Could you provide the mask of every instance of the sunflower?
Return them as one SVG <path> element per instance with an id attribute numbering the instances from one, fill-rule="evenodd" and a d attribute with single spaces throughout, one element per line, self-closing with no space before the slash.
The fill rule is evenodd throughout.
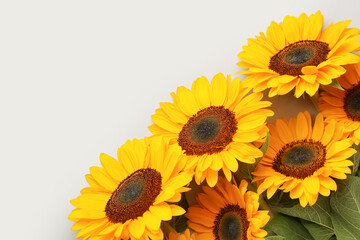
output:
<path id="1" fill-rule="evenodd" d="M 263 93 L 253 93 L 245 96 L 250 90 L 244 87 L 239 78 L 232 79 L 228 74 L 227 79 L 223 74 L 219 73 L 212 79 L 211 83 L 204 77 L 199 78 L 193 82 L 191 91 L 184 87 L 179 87 L 176 94 L 171 93 L 174 103 L 166 102 L 160 104 L 161 108 L 152 115 L 153 125 L 148 127 L 153 134 L 169 138 L 171 143 L 178 145 L 184 152 L 184 158 L 188 161 L 186 169 L 195 169 L 195 181 L 199 184 L 206 179 L 209 186 L 214 186 L 218 179 L 218 171 L 222 169 L 227 179 L 231 180 L 231 172 L 236 172 L 238 168 L 237 160 L 247 163 L 253 163 L 257 157 L 262 157 L 262 152 L 253 144 L 263 141 L 267 132 L 266 122 L 267 117 L 273 115 L 272 111 L 264 108 L 270 106 L 271 102 L 261 101 Z"/>
<path id="2" fill-rule="evenodd" d="M 86 239 L 137 239 L 163 239 L 164 236 L 160 226 L 162 220 L 166 221 L 185 212 L 181 207 L 169 203 L 178 202 L 181 197 L 181 193 L 190 189 L 185 187 L 192 179 L 193 173 L 182 171 L 185 165 L 180 157 L 182 153 L 181 148 L 175 145 L 169 146 L 168 142 L 161 138 L 154 138 L 128 141 L 118 150 L 118 161 L 106 154 L 99 155 L 103 167 L 90 167 L 90 174 L 85 176 L 91 187 L 84 188 L 78 198 L 71 200 L 71 204 L 77 207 L 69 215 L 70 220 L 76 222 L 71 230 L 80 230 L 76 237 Z"/>
<path id="3" fill-rule="evenodd" d="M 356 64 L 350 65 L 345 66 L 346 70 L 346 74 L 342 75 L 338 80 L 339 83 L 343 89 L 336 88 L 331 86 L 323 86 L 324 93 L 323 91 L 319 100 L 318 106 L 324 116 L 330 118 L 335 119 L 339 122 L 344 125 L 346 131 L 350 133 L 353 138 L 355 143 L 359 145 L 360 139 L 360 63 Z"/>
<path id="4" fill-rule="evenodd" d="M 170 232 L 168 240 L 196 240 L 195 236 L 193 233 L 191 236 L 190 231 L 189 229 L 186 229 L 184 233 L 185 234 L 181 234 L 179 233 L 175 234 L 171 232 Z"/>
<path id="5" fill-rule="evenodd" d="M 359 29 L 353 28 L 347 28 L 351 20 L 339 22 L 335 24 L 330 24 L 326 29 L 322 31 L 323 23 L 323 17 L 320 11 L 308 17 L 304 12 L 298 18 L 291 16 L 286 16 L 283 22 L 279 24 L 272 22 L 268 28 L 266 34 L 262 33 L 254 39 L 248 39 L 248 46 L 244 46 L 242 51 L 238 55 L 241 60 L 237 65 L 248 70 L 238 72 L 249 76 L 243 80 L 249 87 L 253 88 L 254 92 L 260 92 L 270 87 L 269 97 L 286 94 L 295 88 L 295 95 L 298 99 L 304 92 L 312 96 L 317 92 L 320 84 L 327 85 L 334 79 L 345 73 L 345 69 L 341 65 L 351 64 L 360 62 L 360 57 L 351 53 L 358 50 L 360 46 L 360 42 L 356 41 L 359 37 Z"/>
<path id="6" fill-rule="evenodd" d="M 248 183 L 243 179 L 238 187 L 220 177 L 217 185 L 213 188 L 205 186 L 203 188 L 204 193 L 199 193 L 197 197 L 198 205 L 191 206 L 185 216 L 189 219 L 187 223 L 189 227 L 195 231 L 194 235 L 198 239 L 216 240 L 225 239 L 229 239 L 250 240 L 254 239 L 261 240 L 267 235 L 266 231 L 260 228 L 264 227 L 270 218 L 267 211 L 259 211 L 259 194 L 247 190 Z"/>
<path id="7" fill-rule="evenodd" d="M 310 114 L 307 112 L 298 114 L 297 119 L 293 117 L 289 121 L 285 119 L 278 119 L 275 125 L 269 124 L 270 134 L 270 145 L 263 159 L 261 160 L 253 174 L 255 176 L 254 181 L 258 183 L 258 194 L 267 190 L 267 197 L 271 198 L 277 189 L 289 192 L 292 199 L 299 198 L 301 206 L 305 207 L 308 202 L 311 207 L 316 202 L 319 194 L 329 196 L 331 190 L 337 191 L 337 186 L 333 178 L 342 179 L 346 179 L 346 174 L 351 172 L 349 166 L 353 165 L 352 161 L 346 160 L 357 151 L 351 148 L 352 141 L 344 131 L 343 126 L 334 120 L 325 121 L 321 113 L 316 116 L 314 127 L 312 127 Z"/>

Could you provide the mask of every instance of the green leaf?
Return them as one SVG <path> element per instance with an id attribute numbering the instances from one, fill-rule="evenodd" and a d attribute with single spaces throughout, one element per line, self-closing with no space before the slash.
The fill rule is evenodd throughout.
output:
<path id="1" fill-rule="evenodd" d="M 346 180 L 337 181 L 338 185 L 338 189 L 336 193 L 335 191 L 330 198 L 330 203 L 332 210 L 331 218 L 333 223 L 336 236 L 338 240 L 354 240 L 359 239 L 360 233 L 360 178 L 353 176 L 349 175 Z"/>
<path id="2" fill-rule="evenodd" d="M 239 180 L 245 177 L 246 178 L 252 180 L 253 178 L 252 174 L 250 173 L 254 172 L 256 167 L 262 158 L 262 157 L 255 159 L 255 163 L 251 164 L 244 163 L 240 162 L 239 165 L 238 171 L 234 174 L 237 180 Z M 260 147 L 260 149 L 263 153 L 264 156 L 270 144 L 270 135 L 268 131 L 267 134 L 264 144 Z"/>
<path id="3" fill-rule="evenodd" d="M 330 86 L 343 90 L 343 89 L 337 80 L 338 79 L 333 79 L 332 84 L 331 82 Z"/>
<path id="4" fill-rule="evenodd" d="M 172 218 L 169 223 L 170 223 L 171 227 L 173 227 L 174 228 L 176 232 L 180 233 L 186 230 L 187 226 L 187 224 L 186 223 L 188 219 L 183 215 L 179 216 L 177 216 Z M 178 203 L 178 205 L 184 209 L 186 211 L 188 210 L 189 206 L 187 202 L 184 194 L 183 193 L 181 199 Z"/>
<path id="5" fill-rule="evenodd" d="M 333 235 L 334 237 L 334 231 L 322 226 L 312 222 L 301 219 L 301 222 L 304 226 L 314 238 L 314 239 L 319 240 L 329 240 Z"/>
<path id="6" fill-rule="evenodd" d="M 175 217 L 175 228 L 176 232 L 180 233 L 186 230 L 187 227 L 187 223 L 186 225 L 188 219 L 183 215 L 181 216 L 179 216 Z"/>
<path id="7" fill-rule="evenodd" d="M 354 143 L 353 148 L 358 152 L 354 154 L 349 160 L 350 160 L 355 164 L 352 167 L 352 175 L 356 175 L 357 172 L 359 168 L 360 158 L 360 143 L 359 145 L 355 145 Z"/>
<path id="8" fill-rule="evenodd" d="M 280 236 L 270 236 L 265 239 L 267 240 L 286 240 L 284 237 Z"/>
<path id="9" fill-rule="evenodd" d="M 284 208 L 289 208 L 299 204 L 299 200 L 297 199 L 291 199 L 289 193 L 287 193 L 277 190 L 274 195 L 269 199 L 266 201 L 272 206 L 274 206 Z M 279 198 L 281 198 L 280 200 L 279 202 Z"/>
<path id="10" fill-rule="evenodd" d="M 297 219 L 287 216 L 280 214 L 279 214 L 269 221 L 269 222 L 265 227 L 266 232 L 267 231 L 271 231 L 282 237 L 286 239 L 297 240 L 310 240 L 314 239 L 312 237 L 306 229 Z"/>
<path id="11" fill-rule="evenodd" d="M 267 133 L 266 139 L 265 141 L 261 147 L 260 146 L 260 150 L 263 152 L 264 156 L 267 151 L 269 147 L 270 143 L 270 135 L 268 131 Z M 259 161 L 261 160 L 260 158 Z"/>
<path id="12" fill-rule="evenodd" d="M 330 199 L 325 197 L 321 196 L 320 195 L 316 203 L 312 206 L 308 206 L 304 208 L 299 204 L 289 208 L 285 208 L 273 207 L 273 209 L 274 209 L 281 213 L 291 216 L 306 220 L 317 224 L 330 230 L 330 231 L 334 231 L 332 223 L 330 214 L 331 210 L 329 200 Z"/>
<path id="13" fill-rule="evenodd" d="M 169 235 L 170 232 L 177 233 L 173 227 L 169 224 L 169 222 L 162 221 L 161 224 L 161 229 L 164 233 L 165 235 Z"/>

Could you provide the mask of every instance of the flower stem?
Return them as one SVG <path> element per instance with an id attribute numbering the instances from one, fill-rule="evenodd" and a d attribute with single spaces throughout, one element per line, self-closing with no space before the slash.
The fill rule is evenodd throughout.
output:
<path id="1" fill-rule="evenodd" d="M 176 234 L 177 233 L 173 227 L 167 222 L 164 222 L 164 220 L 161 224 L 161 228 L 164 233 L 164 234 L 168 236 L 170 232 L 172 232 Z"/>
<path id="2" fill-rule="evenodd" d="M 281 193 L 275 204 L 275 206 L 278 206 L 284 194 L 284 193 L 282 190 Z"/>
<path id="3" fill-rule="evenodd" d="M 259 196 L 259 205 L 260 209 L 267 210 L 270 212 L 268 213 L 271 219 L 274 217 L 274 213 L 271 210 L 271 209 L 264 198 L 264 197 L 261 193 Z"/>

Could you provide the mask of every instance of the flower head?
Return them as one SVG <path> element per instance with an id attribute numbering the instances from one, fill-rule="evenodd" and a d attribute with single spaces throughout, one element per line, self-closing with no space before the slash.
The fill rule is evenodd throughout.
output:
<path id="1" fill-rule="evenodd" d="M 308 112 L 298 114 L 297 118 L 291 118 L 290 121 L 283 119 L 278 119 L 275 125 L 269 125 L 271 139 L 269 147 L 264 157 L 257 166 L 256 171 L 252 173 L 255 177 L 254 179 L 258 184 L 258 194 L 267 190 L 267 197 L 271 198 L 278 189 L 282 190 L 285 192 L 290 192 L 290 197 L 294 199 L 299 198 L 301 204 L 304 208 L 308 203 L 311 207 L 316 202 L 319 194 L 326 196 L 330 196 L 330 190 L 336 191 L 337 187 L 336 183 L 332 178 L 345 179 L 347 174 L 351 172 L 349 166 L 353 165 L 352 161 L 346 160 L 356 152 L 352 147 L 352 141 L 347 136 L 342 125 L 333 120 L 325 122 L 321 113 L 316 116 L 314 127 L 312 127 L 311 118 Z"/>
<path id="2" fill-rule="evenodd" d="M 324 116 L 328 118 L 334 119 L 344 125 L 346 131 L 350 133 L 353 138 L 355 143 L 359 145 L 360 139 L 360 63 L 356 64 L 350 65 L 345 66 L 346 70 L 346 74 L 337 79 L 342 89 L 329 86 L 324 86 L 323 91 L 319 100 L 318 106 Z"/>
<path id="3" fill-rule="evenodd" d="M 156 110 L 152 118 L 154 124 L 148 127 L 153 134 L 169 138 L 171 142 L 181 147 L 184 152 L 183 157 L 188 161 L 186 169 L 195 169 L 195 180 L 199 185 L 205 178 L 210 186 L 214 186 L 218 179 L 218 171 L 222 169 L 227 179 L 231 180 L 231 172 L 235 172 L 238 168 L 238 160 L 247 163 L 253 163 L 257 157 L 261 157 L 262 153 L 254 144 L 261 142 L 265 138 L 267 131 L 265 122 L 268 116 L 274 115 L 272 111 L 264 108 L 269 106 L 271 102 L 261 101 L 263 93 L 253 93 L 248 95 L 249 89 L 245 88 L 238 77 L 231 81 L 231 77 L 218 74 L 212 79 L 211 84 L 204 76 L 193 82 L 191 91 L 184 87 L 179 87 L 176 94 L 172 93 L 174 103 L 167 102 L 160 104 L 161 108 Z"/>
<path id="4" fill-rule="evenodd" d="M 107 154 L 101 154 L 100 159 L 103 167 L 90 167 L 90 174 L 85 176 L 91 187 L 84 188 L 78 198 L 71 200 L 72 205 L 76 207 L 69 215 L 69 219 L 75 222 L 71 230 L 80 230 L 76 237 L 86 239 L 93 236 L 102 239 L 148 239 L 163 239 L 164 235 L 160 227 L 161 221 L 168 221 L 174 216 L 182 215 L 186 212 L 179 206 L 171 204 L 180 200 L 182 192 L 190 190 L 184 186 L 191 181 L 193 173 L 183 171 L 185 164 L 180 157 L 182 153 L 181 148 L 175 145 L 169 146 L 168 142 L 161 138 L 155 137 L 149 139 L 134 140 L 126 142 L 118 151 L 118 161 Z"/>
<path id="5" fill-rule="evenodd" d="M 191 206 L 185 216 L 188 218 L 188 226 L 195 231 L 194 235 L 199 239 L 218 240 L 222 239 L 257 240 L 265 239 L 267 232 L 260 228 L 264 227 L 270 218 L 267 211 L 262 211 L 258 210 L 259 206 L 259 194 L 247 190 L 248 183 L 244 180 L 242 180 L 239 187 L 230 183 L 222 178 L 220 178 L 215 188 L 203 187 L 204 193 L 200 193 L 197 198 L 198 204 Z"/>
<path id="6" fill-rule="evenodd" d="M 360 57 L 350 52 L 357 51 L 360 46 L 360 42 L 356 41 L 359 37 L 359 29 L 353 28 L 347 28 L 351 21 L 344 21 L 329 25 L 326 29 L 322 30 L 323 26 L 323 17 L 320 11 L 309 16 L 303 13 L 298 17 L 286 16 L 283 22 L 279 24 L 272 22 L 268 28 L 266 34 L 262 33 L 255 39 L 249 39 L 248 46 L 244 46 L 242 51 L 238 55 L 242 61 L 238 63 L 239 66 L 248 69 L 238 73 L 249 75 L 244 81 L 249 87 L 254 88 L 254 92 L 260 92 L 270 87 L 269 97 L 286 94 L 295 88 L 295 96 L 298 98 L 305 92 L 312 96 L 317 92 L 320 84 L 325 85 L 331 84 L 332 80 L 344 74 L 345 70 L 341 65 L 351 64 L 360 62 Z"/>

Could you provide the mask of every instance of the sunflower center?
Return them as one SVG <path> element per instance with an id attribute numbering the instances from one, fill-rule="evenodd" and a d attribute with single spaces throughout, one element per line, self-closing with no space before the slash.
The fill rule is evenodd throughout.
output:
<path id="1" fill-rule="evenodd" d="M 214 222 L 213 233 L 216 240 L 247 240 L 247 235 L 246 233 L 249 226 L 249 223 L 247 219 L 247 215 L 245 210 L 241 208 L 237 205 L 228 205 L 221 209 L 219 213 L 216 217 Z"/>
<path id="2" fill-rule="evenodd" d="M 124 188 L 119 194 L 119 200 L 124 203 L 129 203 L 135 201 L 140 197 L 143 192 L 144 187 L 144 183 L 139 181 L 133 181 L 135 182 L 131 182 L 126 186 Z"/>
<path id="3" fill-rule="evenodd" d="M 161 174 L 153 169 L 148 168 L 144 169 L 140 169 L 136 171 L 130 175 L 120 183 L 116 190 L 114 191 L 105 208 L 106 215 L 111 222 L 116 223 L 123 223 L 130 219 L 135 219 L 140 216 L 142 216 L 144 212 L 146 212 L 153 203 L 161 191 Z"/>
<path id="4" fill-rule="evenodd" d="M 314 40 L 302 40 L 291 44 L 287 46 L 274 55 L 270 60 L 269 68 L 274 71 L 282 75 L 290 75 L 295 76 L 302 75 L 301 71 L 303 67 L 308 66 L 316 66 L 327 59 L 327 55 L 330 51 L 328 44 L 326 43 Z"/>
<path id="5" fill-rule="evenodd" d="M 273 165 L 273 169 L 278 172 L 287 176 L 291 176 L 299 179 L 303 179 L 307 177 L 312 175 L 316 170 L 324 166 L 326 153 L 326 149 L 320 142 L 316 142 L 311 140 L 302 140 L 300 141 L 295 141 L 291 143 L 284 145 L 281 149 L 277 154 L 274 160 Z"/>
<path id="6" fill-rule="evenodd" d="M 230 143 L 237 129 L 237 121 L 233 112 L 221 106 L 212 106 L 201 110 L 191 117 L 185 125 L 179 134 L 178 143 L 180 145 L 187 155 L 202 155 L 206 153 L 209 154 L 220 152 Z"/>
<path id="7" fill-rule="evenodd" d="M 217 136 L 220 130 L 221 126 L 221 124 L 218 118 L 211 116 L 209 116 L 209 117 L 201 119 L 198 123 L 194 124 L 193 128 L 191 130 L 191 138 L 194 142 L 201 143 L 205 143 L 215 139 Z"/>
<path id="8" fill-rule="evenodd" d="M 360 121 L 360 84 L 359 84 L 346 92 L 344 100 L 344 109 L 348 117 L 355 121 Z"/>

